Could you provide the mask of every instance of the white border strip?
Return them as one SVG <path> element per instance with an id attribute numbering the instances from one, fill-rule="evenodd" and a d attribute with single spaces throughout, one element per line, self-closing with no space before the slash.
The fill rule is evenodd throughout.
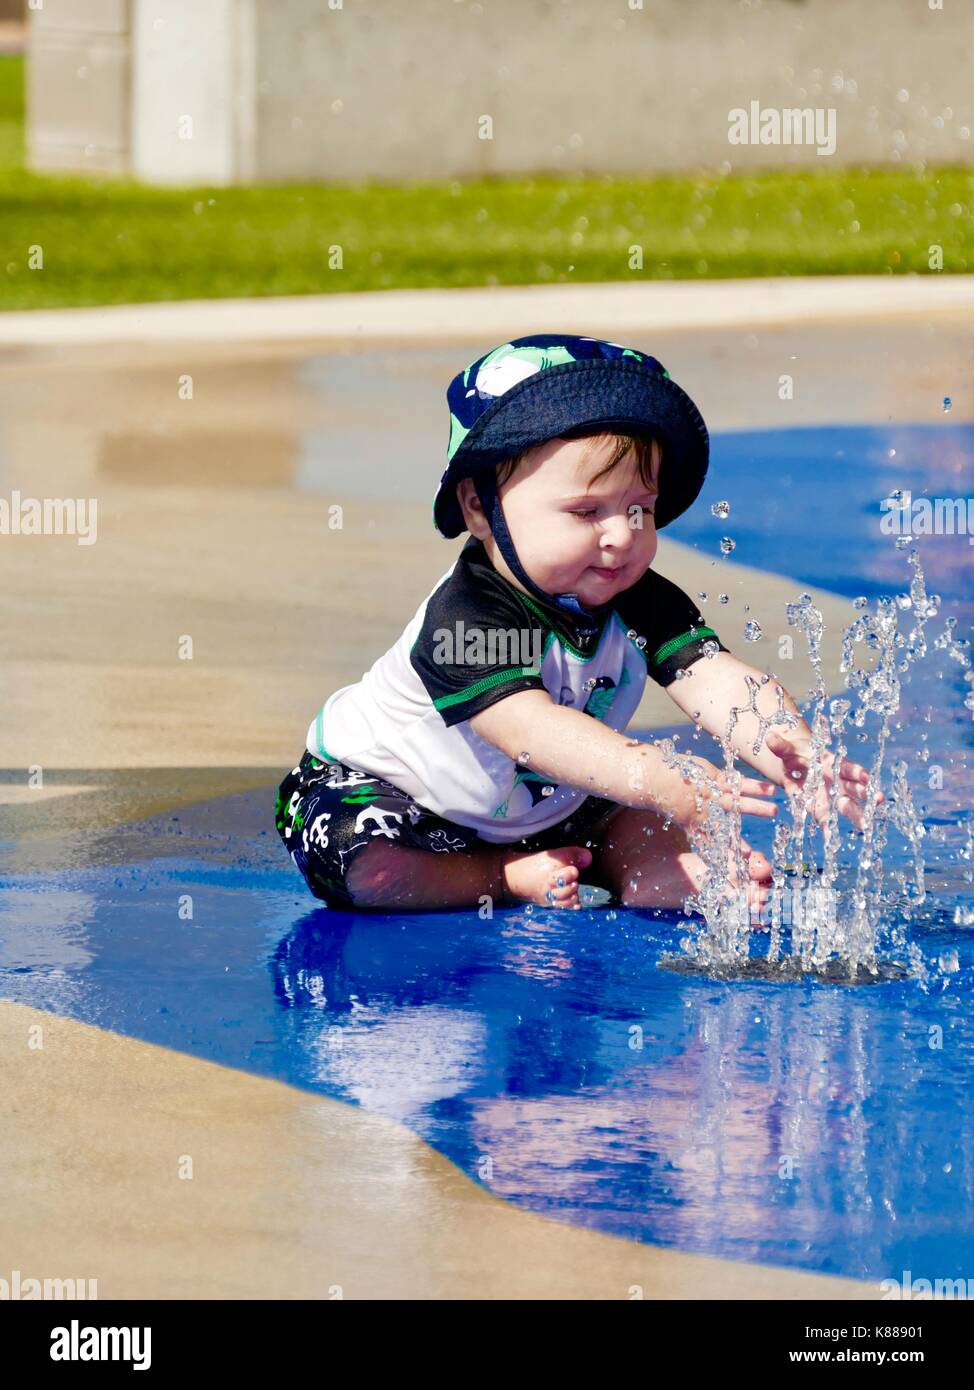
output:
<path id="1" fill-rule="evenodd" d="M 974 276 L 932 275 L 804 277 L 699 281 L 384 291 L 301 296 L 173 302 L 0 314 L 0 346 L 61 346 L 118 343 L 143 343 L 385 339 L 428 341 L 481 338 L 492 341 L 540 331 L 616 334 L 665 329 L 777 325 L 974 311 Z"/>

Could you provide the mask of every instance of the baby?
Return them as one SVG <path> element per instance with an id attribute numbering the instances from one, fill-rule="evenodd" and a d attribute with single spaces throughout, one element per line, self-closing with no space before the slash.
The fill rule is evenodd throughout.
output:
<path id="1" fill-rule="evenodd" d="M 333 908 L 373 911 L 437 909 L 528 901 L 578 909 L 580 873 L 625 906 L 677 907 L 698 887 L 704 866 L 690 841 L 705 829 L 708 796 L 731 808 L 731 786 L 722 769 L 695 757 L 710 780 L 705 795 L 666 760 L 659 746 L 624 736 L 649 676 L 701 727 L 722 736 L 733 708 L 749 706 L 748 675 L 760 683 L 763 674 L 731 654 L 684 591 L 652 569 L 659 530 L 684 512 L 700 493 L 709 463 L 709 435 L 695 404 L 652 356 L 587 336 L 539 334 L 504 343 L 456 376 L 447 391 L 451 417 L 448 463 L 434 500 L 433 521 L 442 536 L 470 538 L 389 651 L 358 682 L 333 692 L 309 727 L 306 751 L 277 792 L 276 828 L 313 894 Z M 783 706 L 796 719 L 787 736 L 769 731 L 755 756 L 756 715 L 739 715 L 730 741 L 760 777 L 740 780 L 741 813 L 773 818 L 776 786 L 800 796 L 813 757 L 811 731 L 786 691 Z M 824 825 L 833 781 L 840 811 L 861 828 L 869 775 L 861 765 L 825 754 L 824 777 L 813 812 Z M 759 911 L 770 891 L 771 863 L 744 843 L 748 882 L 738 886 L 731 864 L 727 880 Z M 762 716 L 776 711 L 778 686 L 766 678 L 755 699 Z"/>

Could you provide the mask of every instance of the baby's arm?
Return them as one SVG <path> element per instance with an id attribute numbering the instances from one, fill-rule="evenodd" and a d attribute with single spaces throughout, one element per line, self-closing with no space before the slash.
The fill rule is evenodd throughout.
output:
<path id="1" fill-rule="evenodd" d="M 830 750 L 818 752 L 813 748 L 812 731 L 800 714 L 791 695 L 775 677 L 761 685 L 762 672 L 724 651 L 692 664 L 693 676 L 665 687 L 675 703 L 711 734 L 722 738 L 734 707 L 747 711 L 739 715 L 730 737 L 731 746 L 746 763 L 794 796 L 801 792 L 816 760 L 824 770 L 824 786 L 819 788 L 812 807 L 817 820 L 824 824 L 829 816 L 829 789 L 835 780 L 839 781 L 837 808 L 861 829 L 865 821 L 862 806 L 869 794 L 869 775 L 864 767 L 846 758 L 838 764 Z M 778 708 L 777 688 L 781 688 L 783 708 L 797 719 L 793 726 L 774 725 L 766 734 L 756 755 L 753 750 L 760 723 L 749 708 L 751 693 L 745 678 L 749 674 L 759 685 L 753 702 L 763 718 L 773 714 Z M 877 787 L 874 800 L 878 803 L 886 798 Z"/>
<path id="2" fill-rule="evenodd" d="M 796 723 L 791 728 L 779 723 L 773 728 L 790 739 L 811 739 L 812 731 L 800 713 L 791 695 L 775 677 L 761 685 L 761 678 L 765 673 L 745 663 L 729 652 L 721 651 L 714 656 L 693 662 L 691 676 L 666 686 L 666 692 L 680 708 L 711 734 L 723 739 L 734 706 L 745 710 L 750 702 L 750 691 L 744 677 L 750 675 L 759 686 L 754 703 L 763 717 L 771 716 L 778 708 L 776 689 L 781 687 L 783 708 L 795 717 Z M 756 770 L 780 786 L 786 785 L 782 760 L 769 750 L 763 740 L 758 754 L 753 751 L 759 724 L 753 712 L 748 711 L 739 715 L 729 739 L 735 753 Z"/>
<path id="3" fill-rule="evenodd" d="M 530 759 L 521 765 L 556 782 L 571 784 L 590 794 L 604 796 L 627 806 L 656 810 L 673 816 L 681 825 L 692 825 L 698 818 L 695 789 L 676 770 L 667 766 L 658 745 L 634 742 L 586 713 L 555 704 L 546 690 L 523 690 L 498 701 L 470 719 L 472 730 L 517 761 L 526 752 Z M 762 799 L 773 795 L 774 786 L 752 778 L 741 781 L 741 810 L 772 818 L 777 809 L 773 802 Z M 733 804 L 722 773 L 702 759 L 695 759 L 717 782 L 725 810 Z"/>

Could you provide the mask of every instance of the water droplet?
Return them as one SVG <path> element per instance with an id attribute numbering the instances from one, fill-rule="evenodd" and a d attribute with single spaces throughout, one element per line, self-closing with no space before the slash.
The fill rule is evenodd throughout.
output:
<path id="1" fill-rule="evenodd" d="M 718 595 L 718 599 L 721 604 L 727 604 L 729 601 L 729 597 L 726 593 L 722 593 Z"/>
<path id="2" fill-rule="evenodd" d="M 730 509 L 729 502 L 722 500 L 712 504 L 711 511 L 715 517 L 726 518 L 729 514 Z"/>
<path id="3" fill-rule="evenodd" d="M 702 591 L 698 591 L 698 599 L 704 602 L 708 601 L 707 600 L 707 596 L 706 592 Z"/>
<path id="4" fill-rule="evenodd" d="M 904 593 L 896 596 L 896 602 L 901 610 L 908 610 L 912 605 L 912 601 L 909 595 Z"/>
<path id="5" fill-rule="evenodd" d="M 555 789 L 552 785 L 544 785 L 541 790 L 543 796 L 549 796 L 553 794 Z"/>
<path id="6" fill-rule="evenodd" d="M 899 489 L 894 489 L 889 495 L 888 500 L 895 507 L 902 508 L 905 498 L 903 490 Z"/>
<path id="7" fill-rule="evenodd" d="M 866 608 L 868 605 L 868 598 L 860 596 L 853 600 L 853 604 L 854 608 L 861 610 Z"/>
<path id="8" fill-rule="evenodd" d="M 629 640 L 634 640 L 638 635 L 635 630 L 630 628 L 627 632 L 626 635 Z"/>
<path id="9" fill-rule="evenodd" d="M 951 410 L 952 404 L 952 399 L 948 396 L 944 396 L 942 404 L 943 413 L 947 413 Z"/>
<path id="10" fill-rule="evenodd" d="M 763 634 L 760 624 L 753 619 L 744 624 L 744 636 L 747 641 L 754 642 L 760 640 Z"/>
<path id="11" fill-rule="evenodd" d="M 908 548 L 912 541 L 912 536 L 900 536 L 895 539 L 894 545 L 896 549 L 901 551 Z"/>
<path id="12" fill-rule="evenodd" d="M 522 764 L 526 764 L 530 759 L 530 754 L 527 752 L 523 752 L 518 755 L 518 763 Z"/>
<path id="13" fill-rule="evenodd" d="M 716 642 L 708 640 L 704 642 L 701 649 L 704 656 L 710 659 L 718 655 L 720 649 Z"/>
<path id="14" fill-rule="evenodd" d="M 950 950 L 940 955 L 938 959 L 938 963 L 941 969 L 945 974 L 952 973 L 956 973 L 960 969 L 958 954 L 956 950 Z"/>
<path id="15" fill-rule="evenodd" d="M 723 554 L 730 554 L 736 547 L 736 542 L 731 538 L 726 536 L 721 538 L 720 545 L 720 549 Z"/>

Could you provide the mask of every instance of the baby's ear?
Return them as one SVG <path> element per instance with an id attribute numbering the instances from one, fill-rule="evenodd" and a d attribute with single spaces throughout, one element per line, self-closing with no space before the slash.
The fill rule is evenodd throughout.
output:
<path id="1" fill-rule="evenodd" d="M 472 478 L 463 478 L 456 484 L 456 496 L 468 531 L 479 539 L 484 539 L 489 533 L 489 526 Z"/>

